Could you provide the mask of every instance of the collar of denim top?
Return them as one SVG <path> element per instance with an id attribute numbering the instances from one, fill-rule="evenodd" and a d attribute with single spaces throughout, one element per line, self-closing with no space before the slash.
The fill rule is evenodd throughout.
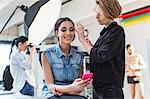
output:
<path id="1" fill-rule="evenodd" d="M 55 48 L 56 48 L 57 57 L 58 55 L 59 59 L 61 57 L 65 56 L 65 55 L 62 51 L 58 42 Z M 68 56 L 71 57 L 73 54 L 73 49 L 74 48 L 70 47 L 70 52 Z"/>

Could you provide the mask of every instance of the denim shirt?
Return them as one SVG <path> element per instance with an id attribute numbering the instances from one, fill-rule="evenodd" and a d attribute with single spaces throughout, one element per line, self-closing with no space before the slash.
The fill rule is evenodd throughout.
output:
<path id="1" fill-rule="evenodd" d="M 79 77 L 80 69 L 83 63 L 83 59 L 84 57 L 83 53 L 79 52 L 73 48 L 71 46 L 70 51 L 70 52 L 68 56 L 65 56 L 61 50 L 60 46 L 59 45 L 58 43 L 57 45 L 53 47 L 46 50 L 45 53 L 47 59 L 49 64 L 51 65 L 52 72 L 54 79 L 54 84 L 61 85 L 67 85 L 72 83 L 75 79 Z M 47 87 L 45 83 L 44 89 L 48 89 L 45 87 Z"/>

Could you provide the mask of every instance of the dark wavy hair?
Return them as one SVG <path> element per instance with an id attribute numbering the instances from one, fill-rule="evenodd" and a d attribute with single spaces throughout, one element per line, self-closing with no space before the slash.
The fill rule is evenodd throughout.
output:
<path id="1" fill-rule="evenodd" d="M 59 18 L 56 22 L 54 28 L 54 32 L 58 31 L 59 28 L 62 22 L 66 21 L 70 21 L 73 25 L 74 26 L 75 26 L 73 21 L 69 18 L 67 17 L 63 17 L 65 18 Z"/>
<path id="2" fill-rule="evenodd" d="M 129 42 L 126 46 L 126 50 L 127 49 L 132 46 L 134 45 L 130 43 Z"/>

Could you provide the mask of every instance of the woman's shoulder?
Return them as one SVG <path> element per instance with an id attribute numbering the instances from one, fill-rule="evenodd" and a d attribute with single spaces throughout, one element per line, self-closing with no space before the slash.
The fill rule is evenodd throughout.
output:
<path id="1" fill-rule="evenodd" d="M 55 51 L 55 47 L 54 46 L 49 48 L 48 48 L 44 51 L 45 53 L 48 52 L 54 52 Z"/>
<path id="2" fill-rule="evenodd" d="M 124 37 L 125 37 L 125 33 L 124 29 L 121 25 L 117 24 L 113 29 L 112 31 L 113 33 L 119 35 L 117 36 L 122 35 Z"/>
<path id="3" fill-rule="evenodd" d="M 19 55 L 20 54 L 18 50 L 16 50 L 11 53 L 11 57 L 15 57 Z"/>
<path id="4" fill-rule="evenodd" d="M 72 47 L 72 51 L 77 54 L 82 55 L 84 54 L 80 51 Z"/>
<path id="5" fill-rule="evenodd" d="M 121 25 L 117 24 L 116 25 L 116 29 L 124 31 L 124 29 Z"/>
<path id="6" fill-rule="evenodd" d="M 72 51 L 74 56 L 78 57 L 82 57 L 83 58 L 84 57 L 84 53 L 73 48 Z"/>
<path id="7" fill-rule="evenodd" d="M 119 23 L 115 21 L 111 23 L 109 27 L 113 29 L 111 30 L 124 30 L 124 29 L 121 25 L 117 24 Z"/>

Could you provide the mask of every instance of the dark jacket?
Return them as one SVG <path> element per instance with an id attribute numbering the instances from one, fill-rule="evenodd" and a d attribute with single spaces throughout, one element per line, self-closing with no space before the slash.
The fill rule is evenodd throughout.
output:
<path id="1" fill-rule="evenodd" d="M 125 38 L 124 29 L 115 22 L 113 22 L 106 28 L 105 28 L 101 31 L 100 36 L 91 50 L 90 55 L 90 62 L 91 70 L 93 73 L 94 74 L 93 81 L 94 86 L 98 88 L 106 84 L 107 85 L 114 85 L 121 88 L 123 87 L 124 78 L 125 70 Z"/>

